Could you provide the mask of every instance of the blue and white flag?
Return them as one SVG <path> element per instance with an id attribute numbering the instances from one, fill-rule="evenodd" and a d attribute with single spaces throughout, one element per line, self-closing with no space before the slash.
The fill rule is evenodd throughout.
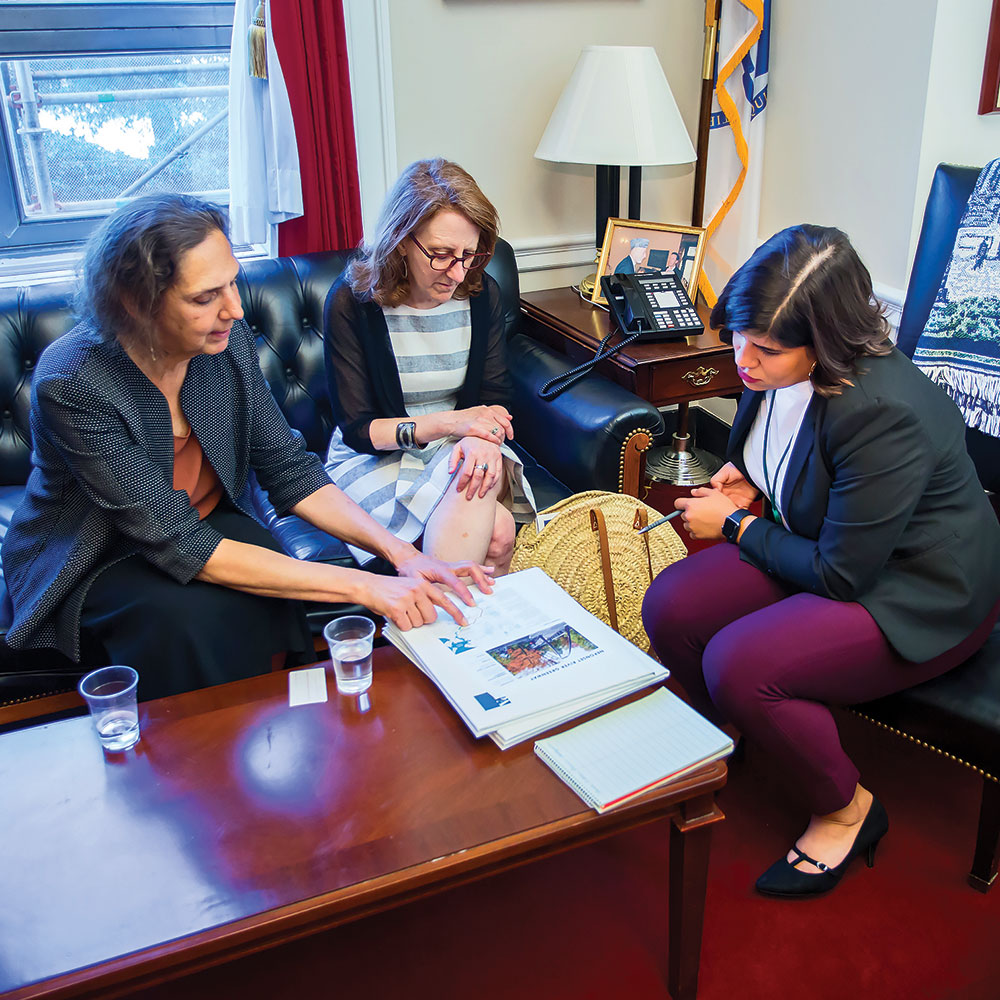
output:
<path id="1" fill-rule="evenodd" d="M 707 161 L 705 203 L 707 242 L 699 286 L 708 304 L 713 306 L 723 285 L 757 248 L 769 53 L 770 0 L 722 0 L 713 105 Z"/>

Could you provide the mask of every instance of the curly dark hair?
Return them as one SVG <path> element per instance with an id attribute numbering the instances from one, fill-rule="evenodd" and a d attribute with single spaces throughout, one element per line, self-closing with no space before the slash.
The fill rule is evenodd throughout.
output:
<path id="1" fill-rule="evenodd" d="M 228 219 L 223 209 L 187 195 L 150 195 L 126 204 L 107 217 L 94 232 L 86 247 L 76 305 L 80 317 L 92 321 L 106 338 L 149 336 L 163 296 L 174 282 L 178 265 L 183 254 L 200 244 L 215 230 L 228 237 Z"/>
<path id="2" fill-rule="evenodd" d="M 440 158 L 415 161 L 406 168 L 386 196 L 371 241 L 363 244 L 345 270 L 346 279 L 357 297 L 385 306 L 393 307 L 405 302 L 410 290 L 404 258 L 398 250 L 399 245 L 439 211 L 449 209 L 461 213 L 481 232 L 476 252 L 493 254 L 499 229 L 499 218 L 495 208 L 482 192 L 470 174 L 457 164 Z M 453 294 L 456 299 L 464 299 L 481 291 L 484 264 L 470 269 Z"/>
<path id="3" fill-rule="evenodd" d="M 712 312 L 710 322 L 730 344 L 733 332 L 755 332 L 769 336 L 785 347 L 808 347 L 814 352 L 817 364 L 811 377 L 815 391 L 823 395 L 835 395 L 850 381 L 860 357 L 887 355 L 892 349 L 883 307 L 873 298 L 871 276 L 844 233 L 837 229 L 804 224 L 784 229 L 762 244 L 726 284 Z"/>

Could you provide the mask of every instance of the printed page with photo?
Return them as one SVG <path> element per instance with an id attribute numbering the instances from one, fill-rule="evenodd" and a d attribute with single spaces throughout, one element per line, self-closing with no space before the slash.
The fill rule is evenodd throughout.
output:
<path id="1" fill-rule="evenodd" d="M 595 701 L 596 696 L 628 691 L 668 676 L 665 669 L 579 605 L 539 568 L 531 568 L 498 579 L 493 594 L 485 595 L 475 590 L 476 608 L 463 608 L 469 623 L 462 627 L 442 613 L 435 622 L 403 633 L 388 624 L 383 633 L 432 678 L 478 737 L 518 720 L 574 705 L 583 705 L 582 711 L 608 700 Z M 558 711 L 559 719 L 574 717 Z"/>

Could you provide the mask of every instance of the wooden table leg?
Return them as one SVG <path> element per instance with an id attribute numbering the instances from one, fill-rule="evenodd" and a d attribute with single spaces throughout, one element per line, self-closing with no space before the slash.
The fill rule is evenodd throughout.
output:
<path id="1" fill-rule="evenodd" d="M 711 832 L 711 824 L 725 818 L 711 794 L 683 803 L 671 826 L 670 837 L 668 963 L 668 989 L 673 1000 L 694 1000 L 697 991 L 706 891 Z"/>

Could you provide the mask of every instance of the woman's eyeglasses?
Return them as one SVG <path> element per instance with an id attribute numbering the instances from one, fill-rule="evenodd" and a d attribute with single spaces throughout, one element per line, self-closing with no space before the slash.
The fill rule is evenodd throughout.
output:
<path id="1" fill-rule="evenodd" d="M 490 254 L 483 252 L 472 252 L 458 256 L 448 253 L 432 253 L 425 249 L 414 236 L 410 235 L 410 239 L 427 258 L 433 271 L 446 272 L 456 263 L 460 263 L 466 271 L 476 267 L 483 266 L 488 261 Z"/>

